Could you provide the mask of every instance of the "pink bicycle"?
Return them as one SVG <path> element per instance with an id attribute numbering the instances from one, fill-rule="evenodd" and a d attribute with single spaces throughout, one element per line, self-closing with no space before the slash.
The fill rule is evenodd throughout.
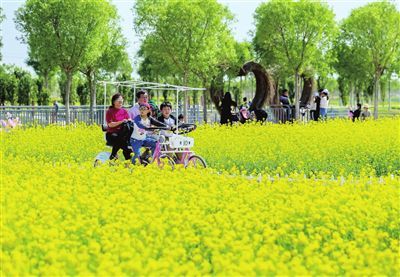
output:
<path id="1" fill-rule="evenodd" d="M 147 130 L 153 130 L 158 138 L 155 150 L 151 161 L 142 155 L 141 163 L 145 165 L 156 161 L 159 167 L 162 168 L 168 167 L 173 169 L 176 164 L 182 164 L 185 168 L 189 167 L 200 168 L 206 168 L 207 165 L 203 157 L 195 154 L 191 149 L 194 145 L 194 139 L 186 136 L 186 134 L 196 129 L 196 124 L 183 124 L 178 126 L 178 134 L 172 134 L 168 136 L 158 134 L 163 130 L 169 130 L 168 128 L 160 127 L 152 127 Z"/>

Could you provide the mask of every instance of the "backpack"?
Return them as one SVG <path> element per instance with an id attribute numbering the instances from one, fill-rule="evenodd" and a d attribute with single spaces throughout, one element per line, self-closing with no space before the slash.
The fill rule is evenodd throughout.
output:
<path id="1" fill-rule="evenodd" d="M 123 123 L 120 131 L 120 135 L 123 140 L 128 142 L 129 144 L 129 141 L 134 129 L 134 122 L 132 121 L 128 121 L 124 123 Z"/>

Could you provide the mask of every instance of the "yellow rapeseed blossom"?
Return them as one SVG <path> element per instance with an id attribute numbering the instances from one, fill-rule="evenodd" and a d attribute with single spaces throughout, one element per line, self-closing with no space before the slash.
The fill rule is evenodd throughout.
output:
<path id="1" fill-rule="evenodd" d="M 299 125 L 250 125 L 229 127 L 201 126 L 191 134 L 196 140 L 195 151 L 205 157 L 211 168 L 201 170 L 191 169 L 161 170 L 155 165 L 126 167 L 123 163 L 112 166 L 108 164 L 94 168 L 93 159 L 97 152 L 104 150 L 104 141 L 98 127 L 81 125 L 64 127 L 54 126 L 29 128 L 1 134 L 1 221 L 0 226 L 1 262 L 1 276 L 32 275 L 54 276 L 67 275 L 98 276 L 150 275 L 154 276 L 197 275 L 244 276 L 265 275 L 383 275 L 395 276 L 399 274 L 400 213 L 399 200 L 400 187 L 399 166 L 399 118 L 358 123 L 337 120 L 319 124 Z"/>
<path id="2" fill-rule="evenodd" d="M 307 124 L 274 124 L 260 125 L 255 123 L 235 126 L 201 125 L 194 134 L 196 149 L 207 161 L 208 165 L 217 168 L 223 168 L 230 171 L 234 170 L 249 173 L 269 173 L 274 172 L 281 175 L 289 174 L 295 171 L 309 176 L 316 175 L 320 172 L 331 173 L 336 176 L 351 174 L 371 173 L 379 175 L 390 173 L 400 174 L 400 118 L 386 118 L 376 121 L 352 122 L 348 120 L 338 119 L 325 122 L 311 122 Z"/>

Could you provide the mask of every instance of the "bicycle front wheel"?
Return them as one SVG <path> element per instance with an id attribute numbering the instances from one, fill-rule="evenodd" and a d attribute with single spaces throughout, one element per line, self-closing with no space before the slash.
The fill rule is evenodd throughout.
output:
<path id="1" fill-rule="evenodd" d="M 160 169 L 168 169 L 173 170 L 175 167 L 175 162 L 172 157 L 168 156 L 170 155 L 163 154 L 162 155 L 161 154 L 157 160 L 158 164 L 158 165 Z"/>
<path id="2" fill-rule="evenodd" d="M 190 156 L 185 165 L 185 168 L 189 167 L 198 168 L 206 168 L 207 166 L 207 165 L 204 159 L 200 156 L 196 155 L 191 155 L 193 156 Z"/>

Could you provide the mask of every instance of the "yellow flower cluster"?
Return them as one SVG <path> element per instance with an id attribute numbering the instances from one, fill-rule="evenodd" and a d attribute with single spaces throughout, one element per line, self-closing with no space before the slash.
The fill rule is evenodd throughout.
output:
<path id="1" fill-rule="evenodd" d="M 233 126 L 203 125 L 189 135 L 195 138 L 195 151 L 206 159 L 208 165 L 219 170 L 225 170 L 233 173 L 240 172 L 247 175 L 260 173 L 284 176 L 293 172 L 303 173 L 309 176 L 317 176 L 320 172 L 329 173 L 335 176 L 351 174 L 359 175 L 363 172 L 374 175 L 400 174 L 400 117 L 395 118 L 386 118 L 375 121 L 358 122 L 354 123 L 347 120 L 332 120 L 322 123 L 297 124 L 289 125 L 269 124 L 265 125 L 251 124 Z M 30 159 L 59 163 L 82 162 L 92 161 L 98 152 L 106 150 L 104 135 L 98 126 L 88 126 L 79 124 L 67 127 L 53 126 L 14 130 L 8 133 L 2 132 L 0 136 L 3 145 L 2 150 L 6 156 L 18 156 Z"/>
<path id="2" fill-rule="evenodd" d="M 356 124 L 340 121 L 306 125 L 249 125 L 233 127 L 201 126 L 192 134 L 195 138 L 196 152 L 204 156 L 213 168 L 201 170 L 177 168 L 173 171 L 161 170 L 154 165 L 145 167 L 124 165 L 93 167 L 93 157 L 105 147 L 99 128 L 80 125 L 63 128 L 55 126 L 30 128 L 1 134 L 1 219 L 0 226 L 1 261 L 0 276 L 31 275 L 55 276 L 66 275 L 101 276 L 116 275 L 246 275 L 385 275 L 394 276 L 399 274 L 400 213 L 399 200 L 400 187 L 399 164 L 398 118 Z"/>
<path id="3" fill-rule="evenodd" d="M 2 132 L 0 135 L 2 145 L 1 149 L 5 156 L 15 157 L 16 156 L 35 161 L 44 161 L 56 163 L 84 162 L 89 160 L 93 161 L 96 154 L 104 149 L 105 141 L 104 135 L 98 126 L 88 126 L 84 124 L 78 124 L 65 127 L 55 125 L 51 125 L 46 127 L 41 126 L 37 126 L 29 128 L 23 128 L 15 129 L 8 133 Z"/>
<path id="4" fill-rule="evenodd" d="M 248 174 L 253 173 L 276 173 L 282 175 L 289 174 L 293 172 L 303 173 L 309 176 L 316 176 L 319 172 L 330 173 L 336 176 L 366 172 L 378 175 L 385 175 L 389 173 L 400 175 L 400 117 L 364 122 L 353 122 L 341 119 L 322 122 L 303 124 L 269 124 L 265 125 L 253 124 L 232 126 L 204 125 L 199 127 L 197 131 L 192 134 L 195 139 L 196 150 L 206 159 L 208 165 L 215 168 L 230 170 L 235 169 Z"/>

